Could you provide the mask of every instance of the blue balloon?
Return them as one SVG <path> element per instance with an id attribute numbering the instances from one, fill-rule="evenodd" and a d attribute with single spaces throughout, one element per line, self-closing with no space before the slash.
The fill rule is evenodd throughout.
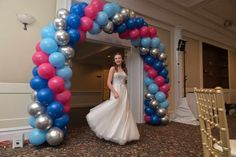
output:
<path id="1" fill-rule="evenodd" d="M 107 14 L 109 18 L 113 17 L 115 15 L 116 11 L 113 4 L 111 3 L 106 3 L 103 7 L 103 11 Z"/>
<path id="2" fill-rule="evenodd" d="M 142 17 L 138 17 L 137 19 L 136 17 L 136 28 L 140 29 L 140 28 L 144 26 L 144 19 Z"/>
<path id="3" fill-rule="evenodd" d="M 31 127 L 35 128 L 35 121 L 36 121 L 35 117 L 31 116 L 30 115 L 28 119 L 28 123 Z"/>
<path id="4" fill-rule="evenodd" d="M 50 103 L 47 108 L 47 114 L 54 119 L 61 117 L 63 115 L 63 111 L 64 107 L 60 102 L 56 101 L 55 101 L 51 103 Z"/>
<path id="5" fill-rule="evenodd" d="M 147 107 L 149 107 L 150 101 L 152 101 L 148 99 L 144 99 L 144 105 Z"/>
<path id="6" fill-rule="evenodd" d="M 79 41 L 80 37 L 80 33 L 75 29 L 70 29 L 69 28 L 68 33 L 70 37 L 70 41 L 68 42 L 75 43 L 78 41 Z"/>
<path id="7" fill-rule="evenodd" d="M 161 71 L 164 67 L 161 61 L 157 60 L 153 63 L 153 68 L 158 71 Z"/>
<path id="8" fill-rule="evenodd" d="M 155 58 L 149 55 L 145 55 L 147 56 L 144 56 L 144 62 L 150 65 L 152 65 L 154 63 L 155 59 Z"/>
<path id="9" fill-rule="evenodd" d="M 157 85 L 155 83 L 151 83 L 148 87 L 148 91 L 153 94 L 157 93 L 157 92 L 159 89 Z"/>
<path id="10" fill-rule="evenodd" d="M 70 80 L 65 80 L 65 87 L 66 89 L 70 89 L 71 88 L 71 84 Z"/>
<path id="11" fill-rule="evenodd" d="M 147 37 L 141 39 L 141 43 L 142 47 L 149 48 L 151 45 L 151 40 L 152 42 L 151 38 Z"/>
<path id="12" fill-rule="evenodd" d="M 144 83 L 147 87 L 148 86 L 154 82 L 151 78 L 147 77 L 145 77 L 144 79 Z"/>
<path id="13" fill-rule="evenodd" d="M 58 127 L 62 129 L 66 127 L 65 126 L 69 123 L 69 116 L 66 114 L 64 114 L 64 115 L 56 119 L 55 118 L 54 125 L 54 126 Z"/>
<path id="14" fill-rule="evenodd" d="M 45 106 L 46 106 L 54 100 L 54 94 L 52 90 L 48 88 L 42 88 L 44 89 L 40 89 L 37 93 L 37 99 L 40 103 L 41 104 Z"/>
<path id="15" fill-rule="evenodd" d="M 162 43 L 160 43 L 159 47 L 159 51 L 162 52 L 166 51 L 165 50 L 165 45 Z"/>
<path id="16" fill-rule="evenodd" d="M 127 28 L 125 23 L 121 23 L 123 24 L 118 25 L 115 27 L 115 31 L 118 33 L 122 33 L 126 31 Z"/>
<path id="17" fill-rule="evenodd" d="M 158 37 L 154 37 L 153 39 L 152 37 L 151 47 L 154 48 L 159 48 L 160 42 L 161 42 L 159 38 Z"/>
<path id="18" fill-rule="evenodd" d="M 136 25 L 136 23 L 135 18 L 129 18 L 126 22 L 126 24 L 127 28 L 131 30 L 135 29 Z"/>
<path id="19" fill-rule="evenodd" d="M 169 83 L 169 78 L 167 76 L 165 79 L 165 83 Z"/>
<path id="20" fill-rule="evenodd" d="M 93 28 L 88 32 L 91 34 L 97 34 L 101 32 L 101 30 L 100 25 L 95 22 L 93 22 Z"/>
<path id="21" fill-rule="evenodd" d="M 148 107 L 145 107 L 144 112 L 145 110 L 146 115 L 152 116 L 151 115 L 155 114 L 155 112 L 152 108 Z"/>
<path id="22" fill-rule="evenodd" d="M 168 108 L 169 104 L 169 102 L 170 101 L 166 100 L 162 102 L 161 101 L 160 106 L 162 108 Z"/>
<path id="23" fill-rule="evenodd" d="M 108 22 L 108 16 L 104 11 L 100 11 L 97 15 L 96 19 L 95 20 L 97 24 L 101 26 L 105 26 Z"/>
<path id="24" fill-rule="evenodd" d="M 151 118 L 150 123 L 153 125 L 159 125 L 161 122 L 161 118 L 160 117 L 156 115 L 152 115 Z"/>
<path id="25" fill-rule="evenodd" d="M 65 61 L 65 56 L 60 52 L 56 52 L 52 53 L 49 57 L 49 61 L 53 66 L 57 68 L 61 68 L 64 67 Z"/>
<path id="26" fill-rule="evenodd" d="M 66 21 L 69 27 L 71 28 L 78 29 L 80 25 L 80 17 L 77 15 L 73 13 L 71 14 L 70 14 L 67 16 Z"/>
<path id="27" fill-rule="evenodd" d="M 41 29 L 41 33 L 39 34 L 41 34 L 41 38 L 44 38 L 42 39 L 46 38 L 50 38 L 54 39 L 55 33 L 56 32 L 55 29 L 49 26 L 46 26 Z"/>
<path id="28" fill-rule="evenodd" d="M 49 87 L 47 86 L 48 82 L 47 80 L 42 78 L 39 76 L 35 76 L 31 79 L 30 84 L 31 88 L 37 91 L 38 91 L 41 89 Z"/>
<path id="29" fill-rule="evenodd" d="M 115 13 L 119 13 L 121 10 L 120 6 L 116 3 L 114 2 L 110 3 L 113 5 L 115 12 Z"/>
<path id="30" fill-rule="evenodd" d="M 144 26 L 148 26 L 148 23 L 144 21 L 143 27 Z"/>
<path id="31" fill-rule="evenodd" d="M 58 47 L 57 42 L 54 40 L 50 38 L 44 38 L 40 43 L 40 47 L 45 53 L 50 54 L 57 51 Z"/>
<path id="32" fill-rule="evenodd" d="M 162 77 L 166 78 L 168 74 L 168 70 L 166 68 L 162 69 L 159 73 L 159 75 L 164 76 Z"/>
<path id="33" fill-rule="evenodd" d="M 81 3 L 78 4 L 78 3 L 72 5 L 70 9 L 70 13 L 73 13 L 81 17 L 85 16 L 84 15 L 84 10 L 87 5 L 88 4 L 83 2 Z"/>
<path id="34" fill-rule="evenodd" d="M 141 40 L 142 39 L 138 38 L 134 40 L 131 40 L 131 44 L 136 47 L 139 47 L 141 42 Z"/>
<path id="35" fill-rule="evenodd" d="M 56 74 L 61 77 L 65 80 L 69 80 L 72 76 L 72 69 L 68 66 L 64 66 L 63 68 L 59 69 L 56 70 Z"/>
<path id="36" fill-rule="evenodd" d="M 166 95 L 162 92 L 160 91 L 156 93 L 155 96 L 156 100 L 157 100 L 161 103 L 165 101 L 166 99 Z"/>
<path id="37" fill-rule="evenodd" d="M 39 75 L 38 72 L 38 68 L 39 67 L 35 66 L 32 71 L 32 75 L 34 76 L 38 76 Z"/>
<path id="38" fill-rule="evenodd" d="M 46 131 L 45 131 L 38 129 L 34 129 L 30 132 L 29 137 L 29 142 L 33 145 L 37 146 L 43 144 L 46 140 Z"/>

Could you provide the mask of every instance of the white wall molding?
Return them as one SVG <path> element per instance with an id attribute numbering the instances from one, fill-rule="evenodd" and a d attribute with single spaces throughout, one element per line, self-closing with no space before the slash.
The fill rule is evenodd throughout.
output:
<path id="1" fill-rule="evenodd" d="M 24 126 L 20 127 L 16 127 L 8 128 L 0 129 L 0 142 L 3 141 L 12 141 L 14 136 L 14 135 L 19 134 L 23 134 L 24 138 L 24 140 L 30 139 L 29 138 L 29 134 L 32 129 L 30 126 Z"/>

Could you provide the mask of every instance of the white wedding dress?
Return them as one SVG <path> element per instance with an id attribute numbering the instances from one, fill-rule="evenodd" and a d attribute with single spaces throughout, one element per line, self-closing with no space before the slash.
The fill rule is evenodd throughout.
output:
<path id="1" fill-rule="evenodd" d="M 140 136 L 137 126 L 133 118 L 133 117 L 128 98 L 127 89 L 125 84 L 125 80 L 127 76 L 125 72 L 115 72 L 113 76 L 113 79 L 112 84 L 114 88 L 118 93 L 120 98 L 116 99 L 115 99 L 113 94 L 111 91 L 110 98 L 110 99 L 103 102 L 90 110 L 86 117 L 89 125 L 90 127 L 96 134 L 99 138 L 103 138 L 106 140 L 114 142 L 123 145 L 127 142 L 129 141 L 138 140 Z"/>

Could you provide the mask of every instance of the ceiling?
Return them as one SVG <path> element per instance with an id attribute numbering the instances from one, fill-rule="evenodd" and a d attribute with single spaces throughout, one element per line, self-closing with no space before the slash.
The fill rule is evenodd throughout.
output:
<path id="1" fill-rule="evenodd" d="M 159 6 L 165 7 L 168 6 L 173 6 L 167 8 L 170 9 L 176 8 L 184 10 L 194 15 L 205 19 L 209 21 L 214 22 L 213 23 L 230 30 L 236 32 L 236 0 L 167 0 L 163 1 L 159 0 L 148 0 L 155 4 Z M 189 16 L 185 13 L 183 14 L 186 14 L 181 16 Z M 179 12 L 175 12 L 180 14 L 182 14 Z"/>
<path id="2" fill-rule="evenodd" d="M 104 66 L 108 67 L 112 65 L 113 57 L 113 55 L 117 52 L 123 53 L 124 52 L 124 48 L 117 47 L 110 45 L 105 44 L 103 43 L 99 43 L 88 41 L 87 41 L 83 43 L 79 43 L 76 47 L 76 56 L 74 60 L 73 61 L 75 62 L 87 64 L 97 65 Z"/>

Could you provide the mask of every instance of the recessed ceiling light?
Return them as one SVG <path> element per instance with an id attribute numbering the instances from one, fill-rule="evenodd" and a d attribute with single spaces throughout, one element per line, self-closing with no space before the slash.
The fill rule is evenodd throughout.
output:
<path id="1" fill-rule="evenodd" d="M 106 57 L 110 58 L 112 56 L 109 55 Z"/>

